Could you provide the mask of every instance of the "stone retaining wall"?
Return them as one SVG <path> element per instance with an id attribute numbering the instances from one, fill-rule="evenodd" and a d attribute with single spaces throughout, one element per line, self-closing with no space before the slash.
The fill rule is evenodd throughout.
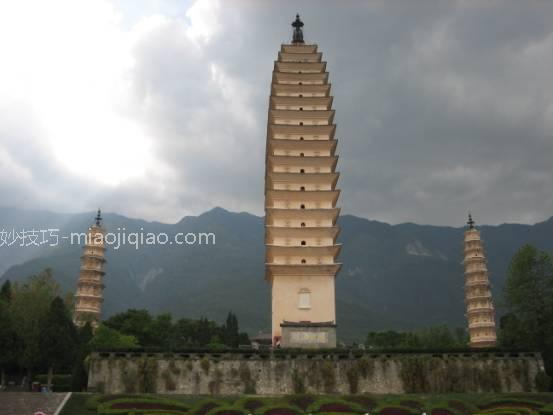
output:
<path id="1" fill-rule="evenodd" d="M 325 354 L 291 353 L 277 353 L 121 353 L 93 353 L 89 359 L 89 391 L 108 393 L 156 393 L 232 395 L 245 394 L 271 395 L 304 393 L 323 394 L 392 393 L 494 392 L 530 392 L 536 390 L 536 376 L 543 371 L 543 362 L 539 353 L 483 353 L 403 354 L 399 353 L 379 354 L 350 352 Z"/>

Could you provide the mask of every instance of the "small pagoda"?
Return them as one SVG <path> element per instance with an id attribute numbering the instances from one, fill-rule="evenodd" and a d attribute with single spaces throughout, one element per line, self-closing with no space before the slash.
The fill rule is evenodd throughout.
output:
<path id="1" fill-rule="evenodd" d="M 101 311 L 103 300 L 103 291 L 104 287 L 103 280 L 105 274 L 104 270 L 105 258 L 105 246 L 104 241 L 105 231 L 102 225 L 101 212 L 99 208 L 94 223 L 88 230 L 81 260 L 80 273 L 75 297 L 74 322 L 77 326 L 83 326 L 89 321 L 94 329 L 98 326 L 101 319 Z"/>

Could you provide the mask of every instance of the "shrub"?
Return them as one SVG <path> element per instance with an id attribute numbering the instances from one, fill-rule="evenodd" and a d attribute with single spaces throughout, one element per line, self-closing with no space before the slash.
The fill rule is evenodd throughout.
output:
<path id="1" fill-rule="evenodd" d="M 419 415 L 419 413 L 412 410 L 411 409 L 399 406 L 386 406 L 381 409 L 378 412 L 379 415 Z"/>
<path id="2" fill-rule="evenodd" d="M 298 415 L 298 410 L 294 407 L 288 405 L 282 404 L 276 404 L 274 405 L 270 405 L 259 408 L 255 411 L 255 415 Z"/>
<path id="3" fill-rule="evenodd" d="M 204 400 L 198 403 L 190 412 L 194 415 L 206 415 L 207 413 L 215 408 L 220 406 L 219 402 L 211 400 L 206 401 Z"/>
<path id="4" fill-rule="evenodd" d="M 309 395 L 295 395 L 288 397 L 288 402 L 292 405 L 297 407 L 303 411 L 307 410 L 307 408 L 315 402 L 315 398 L 313 396 Z"/>
<path id="5" fill-rule="evenodd" d="M 264 406 L 264 404 L 261 400 L 253 398 L 247 397 L 248 398 L 243 398 L 235 402 L 234 405 L 236 407 L 240 407 L 245 409 L 251 413 Z"/>
<path id="6" fill-rule="evenodd" d="M 543 371 L 541 371 L 536 374 L 535 378 L 535 382 L 536 388 L 539 392 L 548 392 L 551 385 L 551 378 Z"/>
<path id="7" fill-rule="evenodd" d="M 243 409 L 237 408 L 230 406 L 225 406 L 227 405 L 223 406 L 220 406 L 213 409 L 208 412 L 208 415 L 246 415 L 246 413 Z"/>
<path id="8" fill-rule="evenodd" d="M 189 407 L 178 401 L 173 401 L 161 398 L 153 397 L 149 398 L 127 398 L 110 400 L 99 405 L 96 412 L 100 415 L 126 414 L 132 411 L 138 411 L 150 414 L 153 412 L 160 412 L 182 414 L 188 412 Z"/>
<path id="9" fill-rule="evenodd" d="M 347 398 L 347 400 L 356 404 L 366 412 L 369 411 L 373 410 L 377 405 L 377 404 L 376 400 L 368 396 L 360 395 L 356 395 L 358 396 L 351 396 Z"/>
<path id="10" fill-rule="evenodd" d="M 435 408 L 429 413 L 432 415 L 455 415 L 453 411 L 443 408 Z"/>
<path id="11" fill-rule="evenodd" d="M 311 405 L 308 407 L 307 412 L 310 413 L 332 412 L 333 413 L 365 413 L 365 409 L 354 402 L 338 399 L 340 398 L 325 397 L 327 398 L 321 398 L 317 400 Z"/>

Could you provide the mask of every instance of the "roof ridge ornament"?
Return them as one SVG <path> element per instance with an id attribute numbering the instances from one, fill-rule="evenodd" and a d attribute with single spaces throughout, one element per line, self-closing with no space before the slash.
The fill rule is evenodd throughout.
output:
<path id="1" fill-rule="evenodd" d="M 301 20 L 299 14 L 296 14 L 296 18 L 294 22 L 292 22 L 292 26 L 293 28 L 294 26 L 292 43 L 296 44 L 299 43 L 303 44 L 304 43 L 302 27 L 304 26 L 304 24 Z"/>

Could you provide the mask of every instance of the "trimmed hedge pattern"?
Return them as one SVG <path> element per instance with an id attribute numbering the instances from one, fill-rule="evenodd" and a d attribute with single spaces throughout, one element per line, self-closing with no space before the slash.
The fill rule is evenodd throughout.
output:
<path id="1" fill-rule="evenodd" d="M 308 415 L 366 415 L 419 415 L 424 412 L 429 415 L 553 415 L 553 394 L 473 394 L 429 395 L 405 394 L 407 395 L 384 395 L 328 396 L 296 395 L 274 398 L 247 396 L 239 399 L 233 398 L 212 398 L 176 396 L 168 397 L 157 395 L 92 395 L 82 407 L 98 415 Z M 80 415 L 80 413 L 62 412 L 62 415 Z M 76 399 L 83 399 L 75 393 Z"/>

